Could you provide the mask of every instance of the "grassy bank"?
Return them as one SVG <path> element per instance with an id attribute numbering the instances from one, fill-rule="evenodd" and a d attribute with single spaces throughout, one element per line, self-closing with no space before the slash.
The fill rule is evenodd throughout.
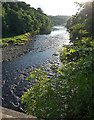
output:
<path id="1" fill-rule="evenodd" d="M 9 44 L 18 45 L 23 45 L 27 42 L 25 41 L 28 41 L 28 38 L 26 37 L 30 36 L 30 33 L 29 32 L 21 35 L 5 38 L 3 38 L 1 42 L 3 48 L 8 46 Z"/>
<path id="2" fill-rule="evenodd" d="M 20 35 L 12 37 L 4 38 L 3 38 L 1 42 L 2 48 L 2 61 L 8 61 L 13 59 L 14 58 L 20 57 L 20 56 L 25 54 L 32 50 L 33 46 L 33 42 L 34 43 L 32 38 L 33 38 L 31 34 L 29 32 L 21 35 Z"/>

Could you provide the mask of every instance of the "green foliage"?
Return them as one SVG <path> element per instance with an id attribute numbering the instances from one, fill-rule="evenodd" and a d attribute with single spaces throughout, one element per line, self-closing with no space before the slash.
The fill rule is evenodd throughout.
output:
<path id="1" fill-rule="evenodd" d="M 42 8 L 35 9 L 30 7 L 30 5 L 29 5 L 24 2 L 15 2 L 17 3 L 11 2 L 3 2 L 2 5 L 2 29 L 3 37 L 4 37 L 9 34 L 10 34 L 11 37 L 12 34 L 17 35 L 25 33 L 30 32 L 34 34 L 40 34 L 38 33 L 45 34 L 45 33 L 48 34 L 51 32 L 51 23 L 48 17 L 47 18 L 47 14 L 46 16 L 41 9 Z"/>
<path id="2" fill-rule="evenodd" d="M 41 8 L 37 8 L 37 12 L 42 13 L 43 13 L 42 9 Z"/>
<path id="3" fill-rule="evenodd" d="M 80 42 L 78 40 L 78 43 L 75 47 L 74 45 L 70 47 L 70 46 L 65 47 L 66 49 L 60 53 L 60 58 L 63 64 L 61 70 L 65 77 L 63 80 L 67 81 L 67 86 L 69 90 L 67 94 L 65 91 L 66 100 L 68 100 L 67 106 L 69 107 L 65 111 L 67 115 L 67 118 L 71 117 L 71 119 L 84 119 L 84 118 L 88 119 L 89 117 L 92 118 L 93 113 L 92 105 L 94 101 L 92 99 L 92 81 L 94 78 L 93 74 L 94 74 L 92 70 L 92 54 L 94 50 L 92 50 L 92 44 L 89 42 L 93 39 L 85 37 L 87 38 L 83 38 Z M 87 41 L 89 45 L 89 47 L 88 48 L 86 42 L 84 42 L 85 44 L 83 45 L 83 41 Z"/>
<path id="4" fill-rule="evenodd" d="M 75 39 L 80 39 L 85 36 L 92 36 L 93 38 L 94 35 L 91 34 L 94 33 L 93 25 L 94 27 L 93 17 L 92 16 L 94 15 L 93 11 L 94 5 L 94 1 L 92 2 L 88 2 L 84 4 L 80 4 L 78 3 L 80 6 L 81 7 L 80 12 L 76 13 L 76 15 L 73 15 L 72 18 L 71 18 L 67 21 L 67 25 L 66 26 L 69 30 L 70 34 L 71 34 L 74 36 L 70 38 L 71 42 L 75 42 L 77 40 Z M 75 32 L 76 34 L 71 33 L 76 30 L 73 29 L 75 28 L 74 27 L 78 29 L 76 29 L 77 31 Z"/>
<path id="5" fill-rule="evenodd" d="M 19 45 L 24 45 L 26 41 L 28 41 L 27 37 L 31 34 L 29 32 L 21 35 L 20 35 L 12 37 L 4 38 L 2 40 L 3 44 L 2 42 L 2 47 L 6 47 L 10 44 Z"/>
<path id="6" fill-rule="evenodd" d="M 2 45 L 1 43 L 3 49 L 5 47 L 8 46 L 8 43 L 2 43 Z"/>
<path id="7" fill-rule="evenodd" d="M 71 45 L 67 45 L 63 47 L 63 49 L 59 50 L 60 54 L 60 59 L 62 63 L 61 68 L 57 68 L 54 64 L 51 68 L 54 74 L 51 78 L 47 77 L 48 73 L 43 71 L 43 68 L 41 68 L 32 72 L 30 78 L 28 78 L 29 80 L 34 81 L 35 81 L 34 85 L 30 88 L 28 92 L 24 92 L 26 93 L 22 96 L 22 102 L 25 103 L 26 107 L 26 112 L 33 115 L 39 117 L 37 118 L 50 119 L 63 119 L 63 117 L 67 119 L 68 120 L 89 120 L 93 119 L 94 111 L 92 107 L 94 104 L 94 90 L 93 92 L 94 84 L 93 82 L 94 78 L 94 39 L 92 39 L 92 35 L 89 30 L 87 32 L 87 27 L 90 28 L 89 23 L 88 26 L 87 25 L 89 15 L 85 21 L 84 16 L 84 15 L 79 18 L 78 16 L 82 14 L 84 9 L 88 14 L 89 12 L 86 7 L 87 3 L 86 3 L 83 10 L 78 14 L 70 20 L 70 25 L 69 29 L 70 33 L 70 39 L 72 43 Z M 83 18 L 83 22 L 82 21 Z"/>

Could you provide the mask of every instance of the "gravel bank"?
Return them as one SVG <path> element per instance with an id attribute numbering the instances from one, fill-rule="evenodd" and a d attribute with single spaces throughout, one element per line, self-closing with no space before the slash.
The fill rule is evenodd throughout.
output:
<path id="1" fill-rule="evenodd" d="M 33 36 L 29 35 L 31 36 L 28 36 L 28 41 L 26 41 L 24 45 L 19 45 L 9 44 L 7 47 L 3 48 L 2 49 L 2 61 L 8 61 L 13 59 L 14 58 L 20 57 L 20 56 L 25 54 L 32 50 L 33 49 L 34 41 Z"/>

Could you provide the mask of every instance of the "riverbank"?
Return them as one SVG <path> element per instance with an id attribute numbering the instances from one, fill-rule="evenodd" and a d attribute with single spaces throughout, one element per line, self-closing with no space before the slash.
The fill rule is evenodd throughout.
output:
<path id="1" fill-rule="evenodd" d="M 31 34 L 27 33 L 24 34 L 19 36 L 16 36 L 12 38 L 6 38 L 2 39 L 3 44 L 2 47 L 2 61 L 9 61 L 13 59 L 14 58 L 20 57 L 20 56 L 25 54 L 32 50 L 33 49 L 33 45 L 34 41 L 33 40 L 33 36 Z M 5 45 L 7 46 L 4 46 Z"/>

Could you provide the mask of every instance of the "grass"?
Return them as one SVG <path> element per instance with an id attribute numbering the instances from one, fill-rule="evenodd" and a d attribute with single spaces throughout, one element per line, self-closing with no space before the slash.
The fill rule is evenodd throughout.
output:
<path id="1" fill-rule="evenodd" d="M 29 32 L 21 35 L 5 38 L 3 38 L 2 41 L 0 39 L 0 45 L 1 43 L 2 47 L 5 47 L 9 45 L 9 44 L 20 45 L 24 45 L 27 40 L 28 42 L 27 36 L 31 35 L 30 34 Z"/>

